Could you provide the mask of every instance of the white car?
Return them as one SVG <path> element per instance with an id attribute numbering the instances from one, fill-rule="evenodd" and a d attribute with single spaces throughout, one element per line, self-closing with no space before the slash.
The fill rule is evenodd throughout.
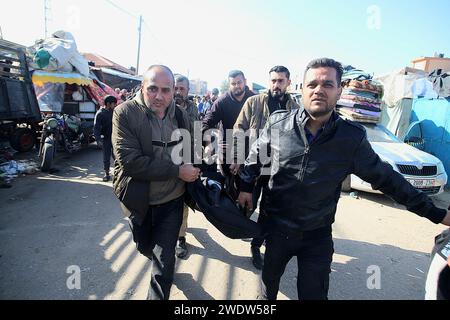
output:
<path id="1" fill-rule="evenodd" d="M 434 156 L 402 142 L 386 128 L 382 125 L 376 124 L 361 123 L 366 130 L 368 139 L 374 151 L 378 154 L 381 159 L 389 164 L 417 189 L 422 191 L 430 195 L 436 195 L 443 192 L 448 178 L 442 162 Z M 342 183 L 342 191 L 349 191 L 353 189 L 375 193 L 382 193 L 379 191 L 372 189 L 371 185 L 353 174 Z"/>

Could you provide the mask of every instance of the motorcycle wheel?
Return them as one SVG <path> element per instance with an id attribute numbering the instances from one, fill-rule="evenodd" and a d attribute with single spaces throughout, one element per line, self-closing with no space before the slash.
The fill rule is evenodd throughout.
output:
<path id="1" fill-rule="evenodd" d="M 41 171 L 46 172 L 47 172 L 51 169 L 55 151 L 54 146 L 50 144 L 46 143 L 45 142 L 43 149 L 42 154 Z"/>

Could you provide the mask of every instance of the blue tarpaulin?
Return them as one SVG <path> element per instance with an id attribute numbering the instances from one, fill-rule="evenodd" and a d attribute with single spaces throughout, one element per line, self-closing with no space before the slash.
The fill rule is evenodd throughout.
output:
<path id="1" fill-rule="evenodd" d="M 410 122 L 420 121 L 420 124 L 422 132 L 422 137 L 425 141 L 424 147 L 424 151 L 434 155 L 443 162 L 446 172 L 450 177 L 450 98 L 432 99 L 419 98 L 413 101 L 413 105 Z M 447 184 L 447 186 L 450 186 L 450 178 Z"/>

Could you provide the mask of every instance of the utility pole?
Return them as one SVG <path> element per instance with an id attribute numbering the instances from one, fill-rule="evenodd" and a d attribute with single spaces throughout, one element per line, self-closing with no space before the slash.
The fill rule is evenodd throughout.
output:
<path id="1" fill-rule="evenodd" d="M 51 4 L 50 0 L 44 0 L 44 10 L 45 28 L 45 38 L 47 38 L 48 34 L 48 23 L 51 19 L 50 14 L 51 16 Z"/>
<path id="2" fill-rule="evenodd" d="M 141 39 L 142 21 L 142 15 L 140 15 L 139 24 L 138 33 L 139 31 L 138 42 L 137 60 L 136 75 L 139 75 L 139 67 L 140 55 Z"/>

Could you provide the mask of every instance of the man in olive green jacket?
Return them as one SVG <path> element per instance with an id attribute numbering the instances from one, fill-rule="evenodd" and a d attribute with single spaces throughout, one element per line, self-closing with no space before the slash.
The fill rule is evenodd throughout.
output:
<path id="1" fill-rule="evenodd" d="M 175 264 L 175 248 L 183 214 L 183 200 L 186 182 L 194 182 L 201 172 L 190 164 L 181 164 L 183 159 L 175 159 L 172 151 L 182 143 L 183 151 L 191 145 L 185 146 L 185 142 L 190 142 L 189 137 L 185 139 L 174 138 L 173 133 L 181 128 L 191 129 L 187 113 L 174 104 L 174 75 L 168 67 L 160 65 L 153 65 L 145 73 L 141 88 L 134 99 L 126 102 L 115 108 L 113 116 L 113 127 L 112 138 L 113 150 L 116 157 L 113 184 L 116 195 L 127 191 L 132 200 L 121 204 L 125 215 L 129 217 L 134 239 L 140 252 L 152 260 L 150 286 L 147 299 L 169 299 Z"/>
<path id="2" fill-rule="evenodd" d="M 286 90 L 290 84 L 290 72 L 286 67 L 280 66 L 275 66 L 269 71 L 270 79 L 270 88 L 269 92 L 253 96 L 247 99 L 234 125 L 233 131 L 235 146 L 235 163 L 230 168 L 231 172 L 236 175 L 240 166 L 245 159 L 248 153 L 248 148 L 245 152 L 245 157 L 238 160 L 238 147 L 237 142 L 239 141 L 243 143 L 247 140 L 255 142 L 259 135 L 259 131 L 263 129 L 270 115 L 277 110 L 292 110 L 300 107 Z M 265 238 L 254 238 L 251 243 L 252 262 L 257 269 L 262 270 L 263 262 L 260 252 L 260 248 Z M 263 188 L 264 191 L 264 181 L 259 181 L 257 186 L 253 195 L 253 203 L 256 204 Z M 261 203 L 259 211 L 258 222 L 263 225 L 265 216 L 263 202 L 265 194 L 263 190 Z M 251 215 L 255 208 L 247 213 Z M 250 138 L 246 140 L 245 136 Z"/>
<path id="3" fill-rule="evenodd" d="M 177 105 L 187 112 L 189 119 L 191 127 L 193 127 L 195 121 L 199 121 L 199 117 L 198 110 L 194 102 L 188 99 L 188 95 L 190 87 L 188 78 L 179 74 L 175 74 L 175 87 L 174 98 Z M 189 208 L 185 203 L 183 211 L 183 219 L 179 234 L 178 243 L 176 249 L 176 254 L 178 258 L 184 258 L 187 256 L 188 252 L 186 241 L 186 234 L 188 218 Z"/>

